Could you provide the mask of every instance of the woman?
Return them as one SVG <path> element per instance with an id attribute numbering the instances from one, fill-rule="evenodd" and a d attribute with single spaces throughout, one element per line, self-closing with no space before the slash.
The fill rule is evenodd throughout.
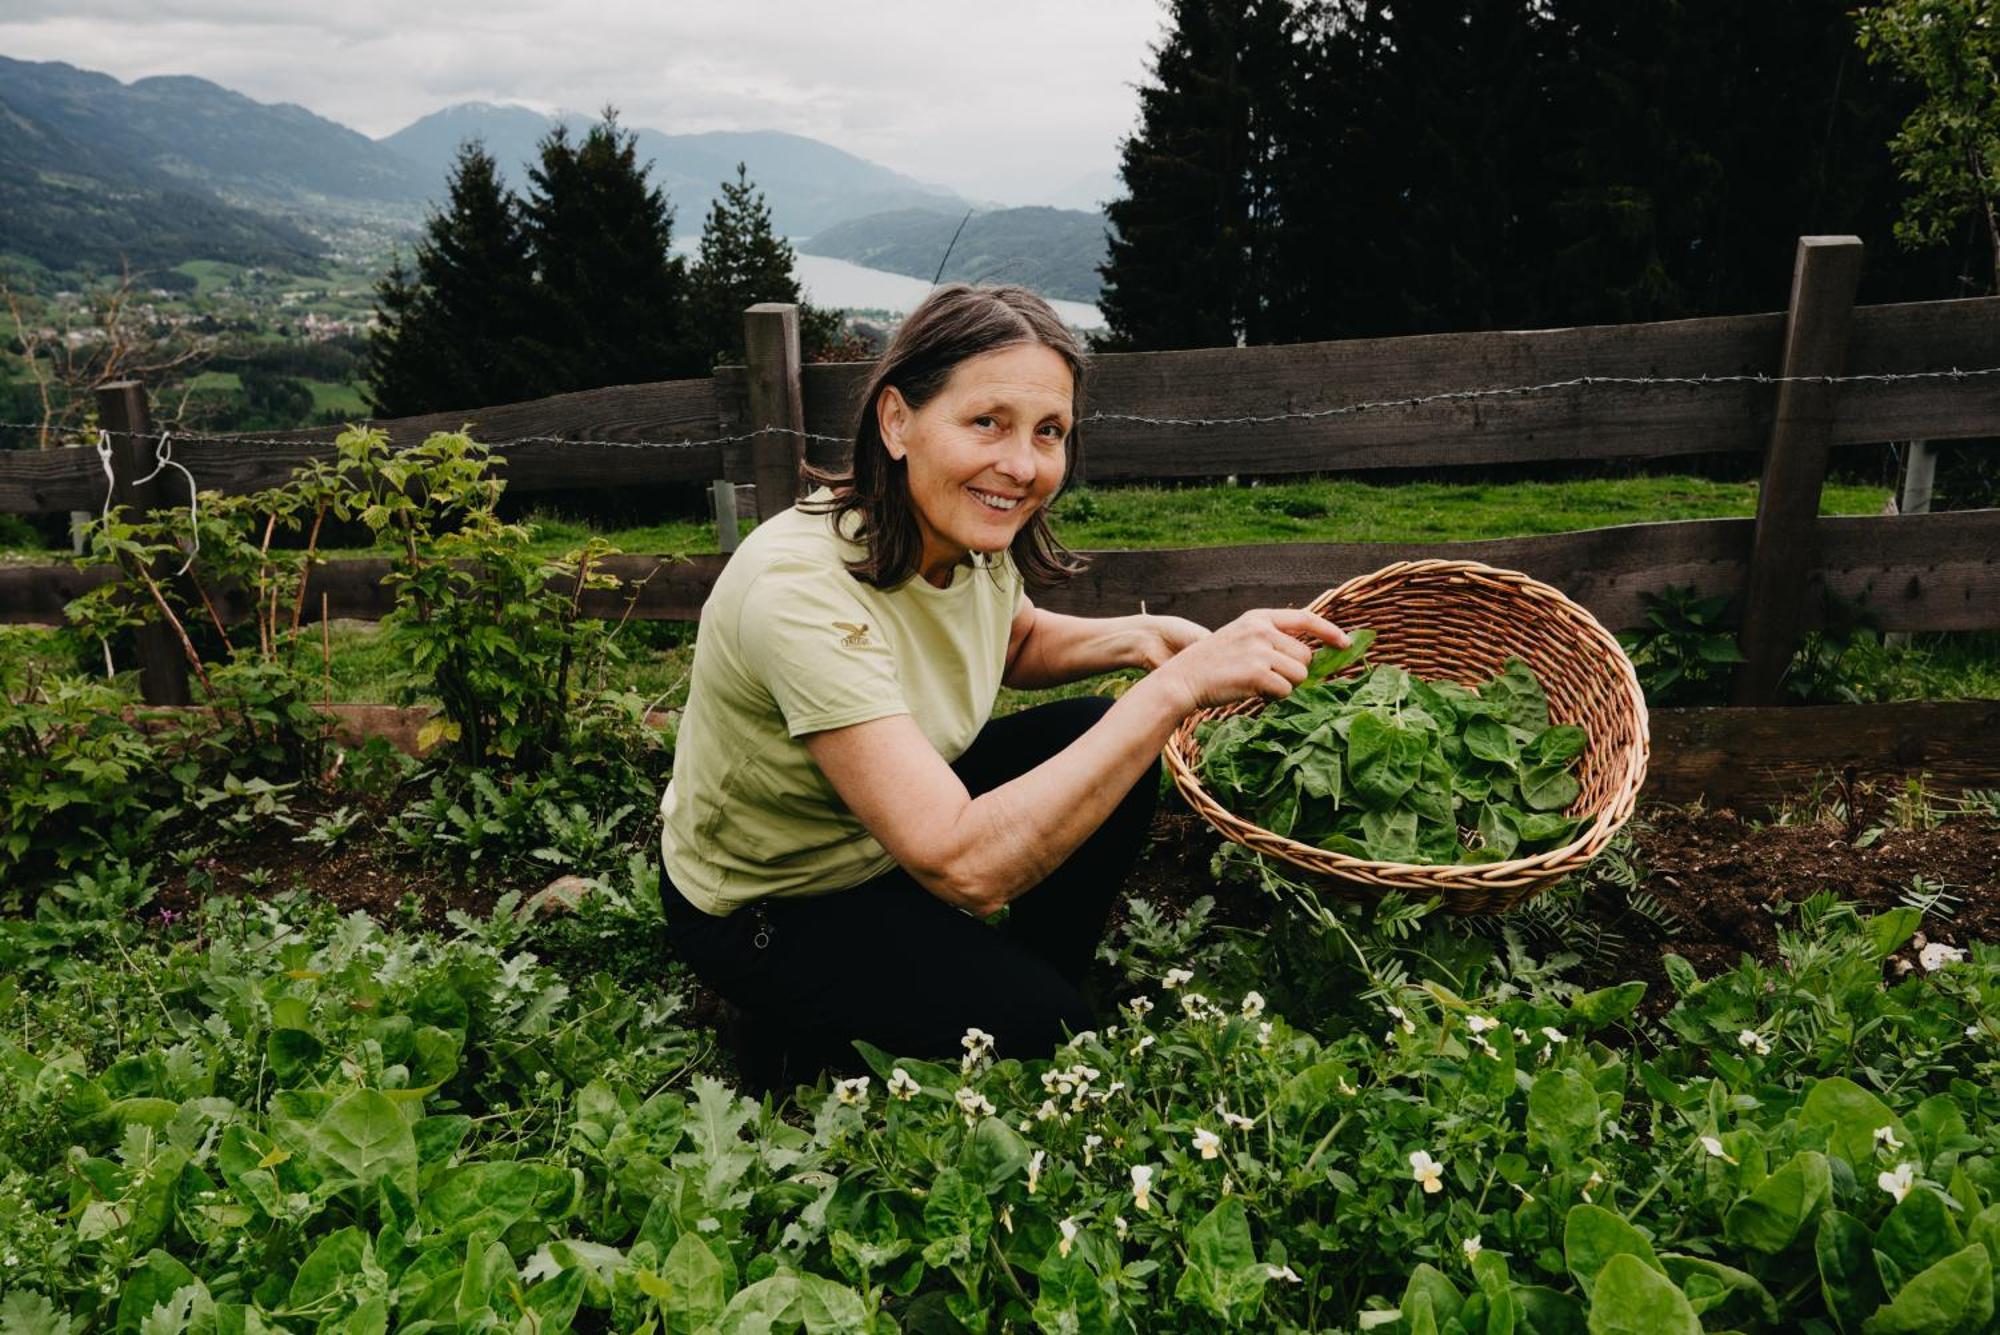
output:
<path id="1" fill-rule="evenodd" d="M 672 943 L 700 978 L 751 1017 L 747 1076 L 766 1088 L 857 1065 L 854 1038 L 905 1056 L 950 1056 L 970 1027 L 987 1031 L 1002 1056 L 1040 1056 L 1091 1019 L 1080 990 L 1112 900 L 1148 833 L 1165 739 L 1191 710 L 1259 694 L 1280 698 L 1304 678 L 1311 651 L 1297 636 L 1345 645 L 1341 629 L 1303 610 L 1254 610 L 1216 633 L 1178 617 L 1075 618 L 1035 608 L 1022 584 L 1056 582 L 1081 567 L 1051 536 L 1045 510 L 1072 471 L 1085 363 L 1076 342 L 1045 302 L 1022 288 L 955 285 L 935 290 L 906 320 L 870 379 L 858 418 L 851 474 L 812 474 L 820 489 L 749 534 L 704 605 L 673 778 L 662 798 L 665 907 Z M 1150 670 L 1121 697 L 1069 699 L 990 720 L 999 686 L 1049 687 L 1125 666 Z"/>

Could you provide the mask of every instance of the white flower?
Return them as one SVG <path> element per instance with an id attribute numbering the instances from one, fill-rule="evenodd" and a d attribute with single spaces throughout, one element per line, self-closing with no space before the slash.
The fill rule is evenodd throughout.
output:
<path id="1" fill-rule="evenodd" d="M 1073 1218 L 1064 1218 L 1058 1225 L 1061 1236 L 1058 1245 L 1059 1256 L 1068 1257 L 1078 1233 L 1077 1225 Z"/>
<path id="2" fill-rule="evenodd" d="M 1387 1007 L 1388 1012 L 1400 1022 L 1406 1034 L 1414 1035 L 1416 1031 L 1416 1026 L 1413 1020 L 1409 1018 L 1401 1008 L 1392 1004 Z"/>
<path id="3" fill-rule="evenodd" d="M 892 1068 L 892 1073 L 887 1086 L 887 1091 L 891 1097 L 901 1101 L 910 1101 L 920 1092 L 920 1086 L 903 1067 Z"/>
<path id="4" fill-rule="evenodd" d="M 867 1089 L 871 1079 L 867 1075 L 838 1081 L 833 1086 L 834 1096 L 839 1103 L 846 1106 L 865 1106 L 867 1101 Z"/>
<path id="5" fill-rule="evenodd" d="M 1092 1134 L 1086 1136 L 1083 1141 L 1084 1161 L 1087 1167 L 1093 1162 L 1095 1148 L 1103 1143 L 1102 1135 Z"/>
<path id="6" fill-rule="evenodd" d="M 980 1117 L 993 1115 L 996 1110 L 991 1101 L 978 1091 L 970 1087 L 961 1087 L 955 1093 L 954 1097 L 965 1116 L 969 1126 L 976 1124 Z"/>
<path id="7" fill-rule="evenodd" d="M 1232 1113 L 1218 1102 L 1217 1111 L 1227 1126 L 1233 1129 L 1248 1131 L 1255 1127 L 1255 1118 Z"/>
<path id="8" fill-rule="evenodd" d="M 1529 1036 L 1525 1029 L 1518 1027 L 1514 1027 L 1512 1031 L 1517 1042 L 1525 1044 L 1528 1040 Z"/>
<path id="9" fill-rule="evenodd" d="M 1967 1025 L 1964 1030 L 1966 1038 L 1977 1040 L 1980 1036 L 1980 1031 L 1979 1027 L 1976 1023 Z"/>
<path id="10" fill-rule="evenodd" d="M 1498 1058 L 1499 1054 L 1490 1041 L 1482 1035 L 1474 1033 L 1471 1037 L 1473 1043 L 1489 1057 Z"/>
<path id="11" fill-rule="evenodd" d="M 1357 1088 L 1350 1084 L 1343 1076 L 1337 1080 L 1337 1089 L 1343 1096 L 1354 1097 L 1358 1092 Z"/>
<path id="12" fill-rule="evenodd" d="M 1771 1049 L 1769 1042 L 1761 1035 L 1750 1029 L 1744 1029 L 1739 1033 L 1738 1038 L 1739 1045 L 1754 1052 L 1760 1056 L 1770 1055 Z"/>
<path id="13" fill-rule="evenodd" d="M 992 1035 L 976 1027 L 969 1027 L 961 1040 L 961 1046 L 970 1054 L 976 1057 L 982 1057 L 989 1054 L 993 1051 L 995 1041 Z"/>
<path id="14" fill-rule="evenodd" d="M 1122 1215 L 1114 1217 L 1113 1222 L 1114 1230 L 1121 1241 L 1127 1238 L 1129 1233 L 1129 1225 Z"/>
<path id="15" fill-rule="evenodd" d="M 1923 947 L 1918 959 L 1926 972 L 1933 972 L 1947 964 L 1963 962 L 1966 958 L 1966 951 L 1941 942 L 1933 942 Z"/>
<path id="16" fill-rule="evenodd" d="M 1027 1190 L 1030 1195 L 1036 1194 L 1040 1173 L 1047 1154 L 1044 1150 L 1038 1149 L 1031 1155 L 1027 1169 Z"/>
<path id="17" fill-rule="evenodd" d="M 1468 1017 L 1467 1026 L 1473 1034 L 1480 1035 L 1499 1027 L 1500 1023 L 1496 1018 L 1474 1014 Z"/>
<path id="18" fill-rule="evenodd" d="M 1011 1202 L 1004 1202 L 1001 1207 L 997 1217 L 1002 1226 L 1011 1234 L 1014 1230 L 1012 1220 Z"/>
<path id="19" fill-rule="evenodd" d="M 1045 1099 L 1036 1111 L 1036 1120 L 1041 1121 L 1047 1121 L 1059 1117 L 1060 1113 L 1053 1099 Z"/>
<path id="20" fill-rule="evenodd" d="M 1413 1170 L 1413 1179 L 1421 1183 L 1426 1194 L 1434 1194 L 1442 1190 L 1442 1164 L 1434 1160 L 1428 1152 L 1420 1150 L 1410 1153 L 1408 1160 Z"/>
<path id="21" fill-rule="evenodd" d="M 1254 1020 L 1262 1015 L 1266 1005 L 1265 1000 L 1259 992 L 1253 990 L 1245 994 L 1241 1003 L 1241 1013 L 1244 1018 Z"/>
<path id="22" fill-rule="evenodd" d="M 1899 1164 L 1893 1172 L 1883 1172 L 1878 1175 L 1878 1185 L 1885 1191 L 1892 1195 L 1897 1202 L 1901 1202 L 1914 1184 L 1914 1167 L 1911 1163 L 1905 1162 Z"/>
<path id="23" fill-rule="evenodd" d="M 1266 1272 L 1268 1280 L 1297 1284 L 1303 1282 L 1300 1276 L 1288 1265 L 1283 1266 L 1267 1265 Z"/>
<path id="24" fill-rule="evenodd" d="M 1719 1139 L 1713 1136 L 1703 1136 L 1699 1138 L 1701 1146 L 1710 1157 L 1719 1158 L 1733 1165 L 1737 1163 L 1733 1156 L 1729 1155 Z"/>
<path id="25" fill-rule="evenodd" d="M 1560 1045 L 1568 1041 L 1567 1036 L 1554 1027 L 1544 1026 L 1539 1032 L 1553 1045 Z"/>
<path id="26" fill-rule="evenodd" d="M 1127 1006 L 1136 1019 L 1142 1019 L 1154 1009 L 1154 1003 L 1148 998 L 1141 995 L 1132 999 Z"/>
<path id="27" fill-rule="evenodd" d="M 1150 1193 L 1154 1170 L 1150 1165 L 1133 1165 L 1130 1171 L 1135 1207 L 1142 1211 L 1150 1211 L 1151 1207 Z"/>
<path id="28" fill-rule="evenodd" d="M 1212 1004 L 1204 994 L 1191 990 L 1184 993 L 1180 1000 L 1181 1008 L 1189 1019 L 1200 1019 L 1208 1015 L 1213 1008 Z"/>
<path id="29" fill-rule="evenodd" d="M 1169 968 L 1162 980 L 1162 987 L 1168 990 L 1176 989 L 1192 981 L 1194 977 L 1193 971 L 1181 968 Z"/>
<path id="30" fill-rule="evenodd" d="M 1137 1056 L 1141 1054 L 1156 1042 L 1156 1036 L 1150 1033 L 1141 1035 L 1132 1046 L 1132 1055 Z"/>
<path id="31" fill-rule="evenodd" d="M 1878 1150 L 1886 1150 L 1893 1153 L 1903 1148 L 1903 1144 L 1895 1137 L 1893 1126 L 1885 1125 L 1874 1130 L 1873 1139 Z"/>
<path id="32" fill-rule="evenodd" d="M 1193 1145 L 1204 1160 L 1218 1157 L 1221 1147 L 1221 1142 L 1218 1136 L 1205 1128 L 1196 1128 L 1193 1137 Z"/>
<path id="33" fill-rule="evenodd" d="M 1071 1048 L 1079 1048 L 1089 1043 L 1095 1042 L 1098 1038 L 1096 1031 L 1086 1029 L 1075 1034 L 1065 1046 Z"/>
<path id="34" fill-rule="evenodd" d="M 1269 1021 L 1261 1021 L 1258 1025 L 1256 1042 L 1260 1048 L 1268 1048 L 1273 1040 L 1274 1025 Z"/>
<path id="35" fill-rule="evenodd" d="M 1473 1260 L 1483 1249 L 1480 1234 L 1472 1234 L 1461 1241 L 1461 1248 L 1468 1261 Z"/>

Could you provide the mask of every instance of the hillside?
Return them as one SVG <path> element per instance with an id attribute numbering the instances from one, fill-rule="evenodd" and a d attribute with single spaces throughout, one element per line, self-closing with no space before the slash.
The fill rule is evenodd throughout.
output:
<path id="1" fill-rule="evenodd" d="M 126 261 L 141 269 L 165 267 L 191 259 L 217 259 L 311 270 L 319 244 L 295 225 L 226 203 L 210 191 L 129 158 L 113 148 L 72 137 L 0 94 L 0 251 L 22 254 L 49 268 L 68 270 L 84 265 L 110 271 Z"/>
<path id="2" fill-rule="evenodd" d="M 924 209 L 904 209 L 876 214 L 834 226 L 797 243 L 800 250 L 928 280 L 937 273 L 938 262 L 952 246 L 942 277 L 947 281 L 1018 282 L 1050 297 L 1095 303 L 1102 285 L 1096 269 L 1105 257 L 1105 220 L 1099 213 L 1043 207 L 1023 207 L 973 214 L 953 247 L 950 242 L 963 214 Z"/>
<path id="3" fill-rule="evenodd" d="M 653 162 L 653 179 L 665 189 L 675 209 L 677 236 L 696 236 L 722 181 L 734 179 L 737 162 L 746 162 L 752 181 L 766 194 L 777 230 L 788 235 L 805 235 L 883 211 L 923 207 L 962 211 L 966 204 L 950 191 L 921 182 L 809 137 L 771 131 L 674 134 L 634 126 L 639 158 Z M 590 117 L 550 117 L 523 107 L 468 103 L 442 109 L 379 141 L 441 183 L 461 141 L 480 137 L 514 188 L 523 188 L 540 140 L 560 120 L 578 134 L 589 126 Z"/>

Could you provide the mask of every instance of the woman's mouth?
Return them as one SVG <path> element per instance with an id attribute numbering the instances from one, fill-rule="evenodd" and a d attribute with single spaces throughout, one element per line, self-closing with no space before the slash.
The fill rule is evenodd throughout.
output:
<path id="1" fill-rule="evenodd" d="M 985 507 L 998 512 L 1008 512 L 1014 510 L 1022 501 L 1024 497 L 1006 496 L 969 487 L 966 489 Z"/>

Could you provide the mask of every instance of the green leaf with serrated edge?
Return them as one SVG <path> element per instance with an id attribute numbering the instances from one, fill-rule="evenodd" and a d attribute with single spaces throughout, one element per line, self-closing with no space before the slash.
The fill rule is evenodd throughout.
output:
<path id="1" fill-rule="evenodd" d="M 1597 1275 L 1591 1293 L 1587 1328 L 1591 1335 L 1702 1335 L 1701 1323 L 1684 1295 L 1665 1275 L 1631 1253 L 1613 1255 Z"/>
<path id="2" fill-rule="evenodd" d="M 1648 1238 L 1625 1219 L 1602 1207 L 1588 1203 L 1572 1206 L 1565 1217 L 1563 1243 L 1565 1266 L 1587 1296 L 1591 1294 L 1600 1273 L 1613 1257 L 1627 1255 L 1634 1257 L 1643 1265 L 1664 1275 L 1665 1270 Z"/>
<path id="3" fill-rule="evenodd" d="M 1862 1335 L 1952 1335 L 1985 1330 L 1994 1317 L 1995 1303 L 1992 1261 L 1983 1247 L 1974 1245 L 1965 1248 L 1911 1278 L 1889 1303 L 1862 1322 Z"/>
<path id="4" fill-rule="evenodd" d="M 1890 1127 L 1899 1143 L 1909 1144 L 1910 1134 L 1902 1121 L 1877 1096 L 1845 1077 L 1833 1076 L 1816 1081 L 1800 1106 L 1799 1120 L 1802 1128 L 1828 1128 L 1828 1150 L 1849 1163 L 1858 1176 L 1871 1180 L 1874 1174 L 1866 1170 L 1877 1161 L 1877 1133 L 1881 1128 Z"/>
<path id="5" fill-rule="evenodd" d="M 1774 1255 L 1788 1249 L 1812 1222 L 1831 1195 L 1831 1173 L 1825 1156 L 1815 1151 L 1802 1151 L 1731 1206 L 1724 1217 L 1724 1238 L 1732 1244 Z"/>
<path id="6" fill-rule="evenodd" d="M 1828 1210 L 1823 1216 L 1815 1237 L 1814 1249 L 1821 1290 L 1828 1311 L 1844 1333 L 1858 1331 L 1861 1319 L 1879 1307 L 1886 1297 L 1873 1255 L 1873 1236 L 1862 1222 L 1840 1210 Z"/>

